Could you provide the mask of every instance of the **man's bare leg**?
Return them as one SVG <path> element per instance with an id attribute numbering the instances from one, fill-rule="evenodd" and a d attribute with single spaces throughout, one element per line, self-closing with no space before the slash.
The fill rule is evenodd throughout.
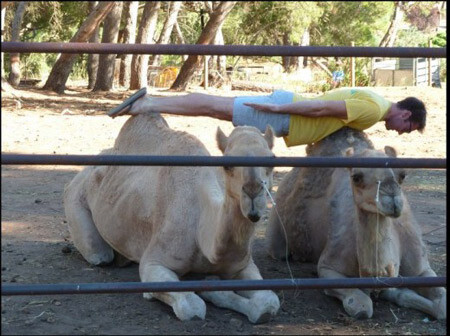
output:
<path id="1" fill-rule="evenodd" d="M 230 121 L 232 120 L 234 97 L 224 97 L 211 95 L 200 93 L 191 93 L 183 96 L 167 97 L 150 97 L 149 95 L 145 95 L 115 114 L 109 114 L 113 118 L 119 115 L 129 114 L 133 115 L 156 112 L 168 114 L 191 116 L 206 116 L 218 119 Z"/>

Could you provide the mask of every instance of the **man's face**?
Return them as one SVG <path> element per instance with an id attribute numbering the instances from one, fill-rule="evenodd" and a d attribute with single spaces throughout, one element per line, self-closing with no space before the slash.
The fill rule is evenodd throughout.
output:
<path id="1" fill-rule="evenodd" d="M 401 110 L 400 112 L 388 120 L 386 121 L 385 125 L 387 130 L 392 130 L 397 131 L 399 135 L 403 134 L 404 133 L 409 133 L 412 131 L 416 130 L 418 126 L 415 122 L 413 122 L 408 118 L 411 116 L 411 112 L 407 110 Z"/>

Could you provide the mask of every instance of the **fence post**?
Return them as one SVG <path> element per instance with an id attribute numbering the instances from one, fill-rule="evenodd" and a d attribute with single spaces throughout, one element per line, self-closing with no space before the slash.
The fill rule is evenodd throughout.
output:
<path id="1" fill-rule="evenodd" d="M 209 59 L 208 55 L 205 55 L 204 58 L 204 89 L 207 90 L 208 88 L 208 59 Z"/>
<path id="2" fill-rule="evenodd" d="M 430 57 L 431 58 L 427 58 L 428 68 L 428 86 L 432 86 L 432 58 Z M 428 41 L 428 47 L 430 47 L 432 46 L 432 42 L 430 38 Z"/>
<path id="3" fill-rule="evenodd" d="M 351 68 L 350 72 L 351 78 L 351 87 L 355 87 L 355 57 L 351 57 Z M 354 41 L 351 41 L 351 46 L 354 47 L 355 45 Z"/>

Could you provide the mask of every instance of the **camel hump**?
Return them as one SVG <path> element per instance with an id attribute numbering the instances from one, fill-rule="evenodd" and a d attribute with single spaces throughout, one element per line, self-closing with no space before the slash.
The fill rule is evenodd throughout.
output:
<path id="1" fill-rule="evenodd" d="M 145 114 L 140 114 L 129 118 L 122 127 L 115 142 L 114 147 L 117 153 L 136 154 L 163 155 L 210 155 L 205 146 L 194 136 L 186 132 L 171 129 L 165 119 L 158 113 L 149 113 Z"/>
<path id="2" fill-rule="evenodd" d="M 306 152 L 308 156 L 344 156 L 345 150 L 349 147 L 353 147 L 355 152 L 358 153 L 366 149 L 374 149 L 374 145 L 369 139 L 367 135 L 363 132 L 349 127 L 344 127 L 316 143 L 306 146 Z"/>

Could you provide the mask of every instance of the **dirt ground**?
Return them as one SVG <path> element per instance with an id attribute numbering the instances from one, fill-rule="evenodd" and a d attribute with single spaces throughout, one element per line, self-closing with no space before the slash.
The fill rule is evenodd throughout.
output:
<path id="1" fill-rule="evenodd" d="M 406 335 L 427 334 L 446 334 L 446 321 L 437 321 L 423 313 L 410 309 L 406 309 L 374 298 L 374 316 L 368 320 L 355 320 L 347 316 L 338 300 L 327 296 L 320 290 L 277 291 L 282 305 L 278 315 L 266 324 L 252 325 L 244 315 L 207 304 L 206 320 L 182 322 L 176 318 L 170 307 L 158 301 L 145 301 L 140 294 L 55 295 L 49 296 L 2 296 L 2 334 L 344 334 L 349 335 L 402 334 Z M 139 281 L 138 268 L 136 264 L 123 268 L 113 267 L 91 267 L 74 247 L 69 236 L 62 203 L 63 187 L 83 168 L 79 166 L 4 166 L 2 168 L 2 236 L 1 245 L 2 267 L 2 284 L 29 284 L 115 282 Z M 121 127 L 128 117 L 112 119 L 104 115 L 108 110 L 129 96 L 131 92 L 91 93 L 82 87 L 70 86 L 65 95 L 60 95 L 31 88 L 21 88 L 17 91 L 22 101 L 20 107 L 11 94 L 2 94 L 2 153 L 51 154 L 97 154 L 100 150 L 111 147 Z M 424 134 L 415 133 L 398 136 L 396 132 L 385 130 L 383 122 L 366 131 L 379 150 L 388 144 L 397 148 L 400 157 L 446 158 L 446 89 L 420 87 L 373 88 L 390 100 L 397 101 L 407 96 L 416 96 L 424 100 L 429 112 L 427 128 Z M 411 169 L 403 186 L 416 217 L 421 224 L 432 267 L 441 276 L 446 276 L 446 170 Z M 218 125 L 228 135 L 232 129 L 231 123 L 201 117 L 193 118 L 165 115 L 170 127 L 196 135 L 203 141 L 213 155 L 220 155 L 213 139 Z M 267 215 L 257 226 L 257 237 L 254 244 L 254 259 L 265 279 L 290 278 L 286 262 L 272 260 L 266 254 L 263 246 Z M 290 263 L 295 278 L 312 278 L 317 276 L 314 264 Z M 277 156 L 304 156 L 304 146 L 287 148 L 281 139 L 276 139 L 274 151 Z M 281 180 L 290 168 L 275 168 L 274 196 Z M 221 91 L 210 89 L 209 93 L 225 95 L 256 95 L 261 93 Z M 151 89 L 151 93 L 162 96 L 175 94 Z"/>

